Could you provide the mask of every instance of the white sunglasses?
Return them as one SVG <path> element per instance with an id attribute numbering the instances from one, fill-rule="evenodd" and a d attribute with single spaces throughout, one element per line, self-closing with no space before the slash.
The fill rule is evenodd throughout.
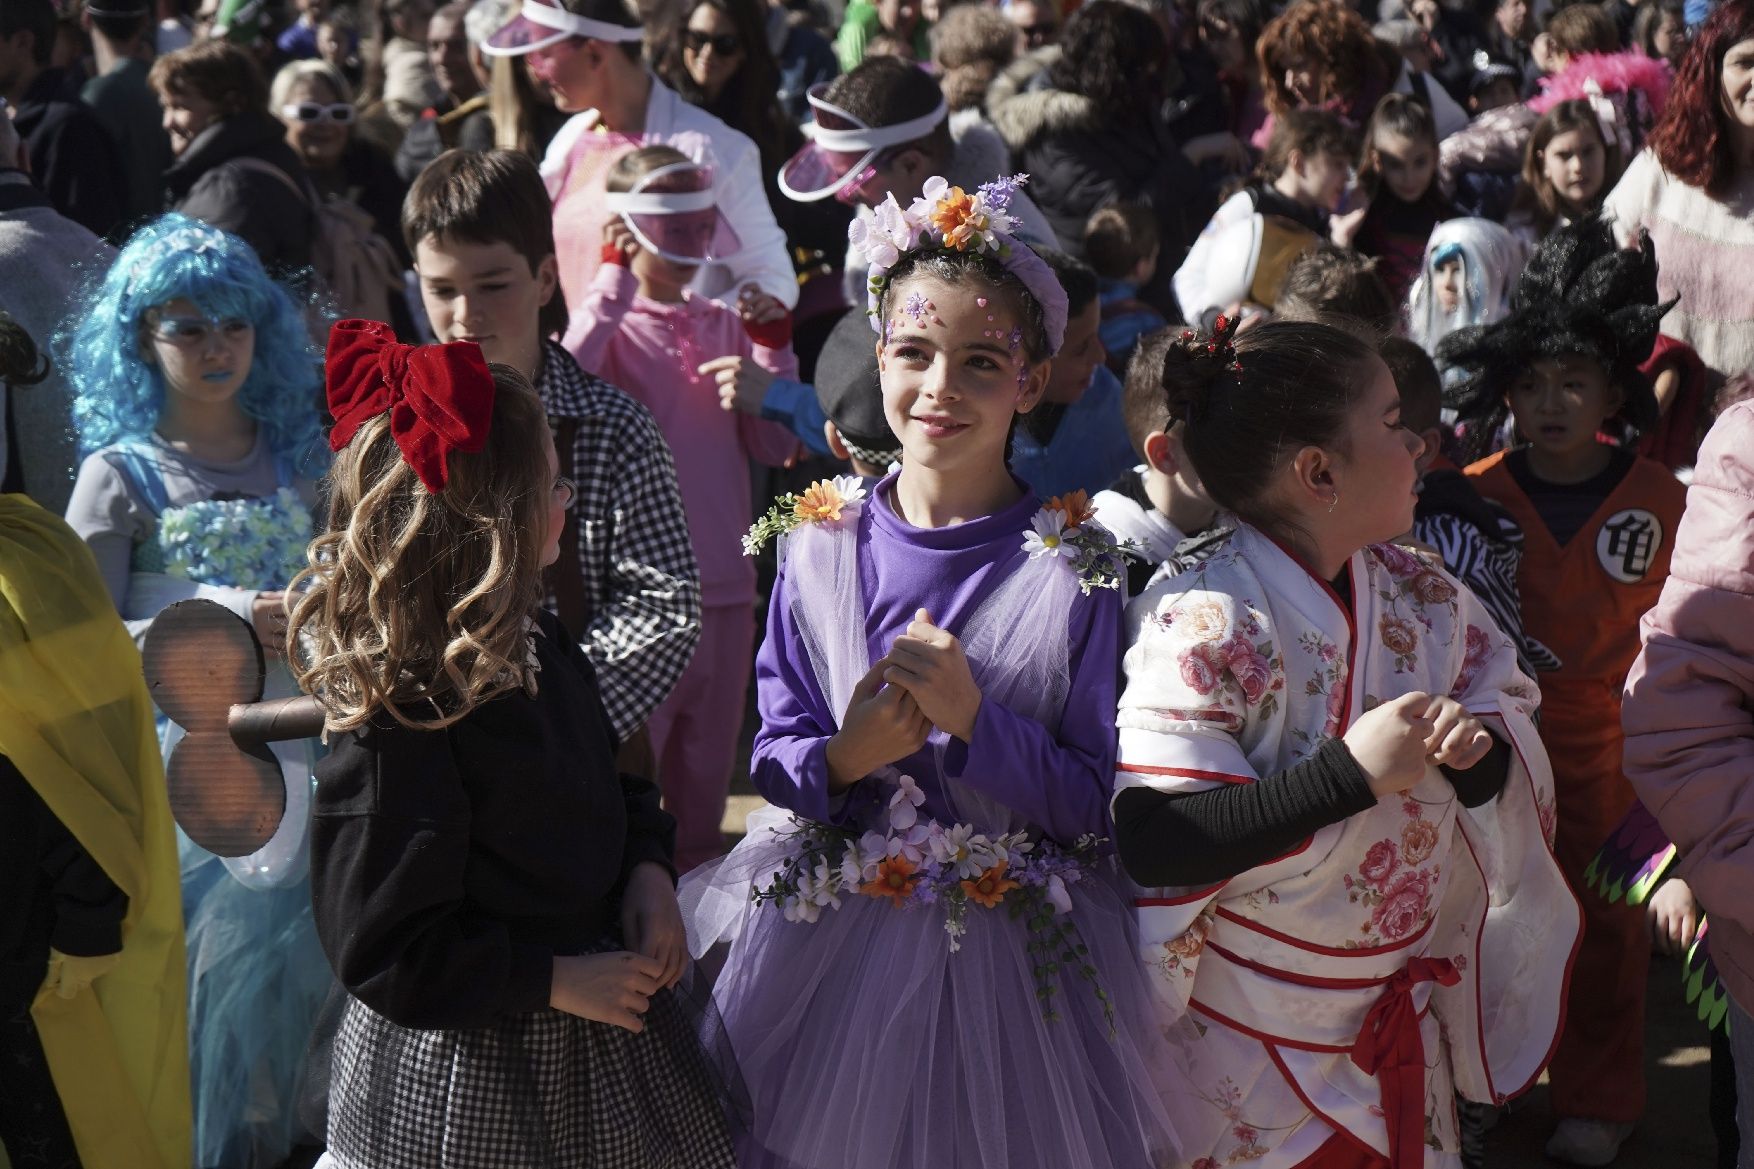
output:
<path id="1" fill-rule="evenodd" d="M 355 107 L 348 103 L 320 103 L 307 101 L 286 104 L 281 107 L 282 118 L 308 123 L 329 122 L 345 125 L 353 123 L 356 116 Z"/>

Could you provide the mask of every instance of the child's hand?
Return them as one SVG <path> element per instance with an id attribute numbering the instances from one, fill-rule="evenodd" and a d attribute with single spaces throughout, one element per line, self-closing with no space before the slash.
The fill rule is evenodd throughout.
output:
<path id="1" fill-rule="evenodd" d="M 737 308 L 740 316 L 745 323 L 765 324 L 779 321 L 789 314 L 782 302 L 753 284 L 747 284 L 740 291 Z"/>
<path id="2" fill-rule="evenodd" d="M 669 872 L 656 863 L 644 862 L 635 866 L 630 875 L 622 898 L 621 921 L 624 941 L 631 950 L 662 963 L 660 986 L 667 988 L 675 985 L 682 975 L 686 957 L 686 933 Z"/>
<path id="3" fill-rule="evenodd" d="M 889 654 L 890 666 L 883 679 L 910 692 L 931 724 L 967 743 L 971 740 L 982 699 L 959 640 L 931 622 L 930 614 L 922 608 L 904 634 L 896 639 Z"/>
<path id="4" fill-rule="evenodd" d="M 1341 211 L 1331 216 L 1329 222 L 1329 231 L 1331 242 L 1342 248 L 1351 247 L 1368 209 L 1368 203 L 1363 203 L 1355 208 Z"/>
<path id="5" fill-rule="evenodd" d="M 1685 881 L 1671 878 L 1659 885 L 1647 905 L 1647 920 L 1653 944 L 1659 952 L 1672 955 L 1684 954 L 1697 936 L 1702 910 Z"/>
<path id="6" fill-rule="evenodd" d="M 617 215 L 610 218 L 604 225 L 604 262 L 626 264 L 640 248 L 638 241 L 621 217 Z"/>
<path id="7" fill-rule="evenodd" d="M 718 384 L 721 409 L 726 411 L 737 410 L 758 416 L 767 391 L 775 379 L 775 375 L 753 360 L 739 356 L 728 356 L 714 359 L 700 365 L 696 371 L 700 376 L 712 378 Z"/>
<path id="8" fill-rule="evenodd" d="M 251 622 L 265 655 L 284 656 L 287 622 L 286 601 L 284 592 L 276 590 L 259 592 L 251 607 Z"/>
<path id="9" fill-rule="evenodd" d="M 1380 798 L 1409 790 L 1423 777 L 1427 765 L 1428 743 L 1435 725 L 1426 712 L 1432 701 L 1431 696 L 1415 690 L 1367 712 L 1351 725 L 1342 739 L 1366 778 L 1373 793 Z"/>
<path id="10" fill-rule="evenodd" d="M 120 963 L 122 955 L 120 951 L 98 956 L 76 956 L 64 954 L 51 947 L 43 987 L 53 989 L 61 999 L 73 999 L 97 979 L 107 974 Z"/>
<path id="11" fill-rule="evenodd" d="M 1492 739 L 1478 719 L 1451 697 L 1439 696 L 1431 698 L 1425 714 L 1432 722 L 1432 730 L 1426 741 L 1426 751 L 1431 763 L 1465 771 L 1484 758 L 1492 746 Z"/>
<path id="12" fill-rule="evenodd" d="M 915 700 L 904 688 L 883 684 L 883 675 L 892 662 L 888 656 L 876 663 L 854 688 L 839 730 L 828 742 L 826 752 L 831 791 L 840 792 L 881 767 L 913 754 L 923 746 L 932 727 Z"/>
<path id="13" fill-rule="evenodd" d="M 637 1034 L 645 1029 L 643 1017 L 651 998 L 662 986 L 663 964 L 652 958 L 627 951 L 583 956 L 556 956 L 553 960 L 550 1007 L 588 1020 L 617 1026 Z"/>

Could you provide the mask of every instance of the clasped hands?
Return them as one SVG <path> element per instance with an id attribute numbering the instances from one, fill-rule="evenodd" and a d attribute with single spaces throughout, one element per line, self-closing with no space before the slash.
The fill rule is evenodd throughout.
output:
<path id="1" fill-rule="evenodd" d="M 827 759 L 831 791 L 840 792 L 872 772 L 920 750 L 934 727 L 966 742 L 971 741 L 982 698 L 959 640 L 933 623 L 928 610 L 919 609 L 914 620 L 854 688 L 839 730 L 828 740 Z"/>
<path id="2" fill-rule="evenodd" d="M 1411 789 L 1424 774 L 1428 764 L 1446 766 L 1462 772 L 1478 763 L 1492 747 L 1492 737 L 1479 720 L 1453 698 L 1410 691 L 1365 713 L 1344 733 L 1343 740 L 1378 798 Z"/>

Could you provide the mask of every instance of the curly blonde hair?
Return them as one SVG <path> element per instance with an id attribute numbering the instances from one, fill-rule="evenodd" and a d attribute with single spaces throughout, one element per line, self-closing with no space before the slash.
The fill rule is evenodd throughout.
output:
<path id="1" fill-rule="evenodd" d="M 290 586 L 302 591 L 291 614 L 288 642 L 291 665 L 301 689 L 322 699 L 326 731 L 347 731 L 364 725 L 380 710 L 410 729 L 437 729 L 450 725 L 481 704 L 515 689 L 535 690 L 526 670 L 528 625 L 543 597 L 540 562 L 553 483 L 544 446 L 551 442 L 542 403 L 526 378 L 507 365 L 491 364 L 496 393 L 486 446 L 478 453 L 452 452 L 445 489 L 428 493 L 391 436 L 389 413 L 366 422 L 337 456 L 328 478 L 328 529 L 309 545 L 309 565 Z"/>

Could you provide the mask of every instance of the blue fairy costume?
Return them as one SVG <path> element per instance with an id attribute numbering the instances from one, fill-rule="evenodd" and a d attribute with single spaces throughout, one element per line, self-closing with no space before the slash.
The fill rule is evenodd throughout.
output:
<path id="1" fill-rule="evenodd" d="M 85 456 L 75 483 L 66 519 L 87 543 L 131 633 L 139 640 L 165 605 L 188 599 L 211 599 L 247 621 L 261 591 L 285 589 L 304 562 L 321 463 L 315 459 L 317 370 L 299 311 L 240 239 L 175 214 L 142 228 L 95 291 L 87 311 L 63 342 L 62 361 L 76 389 L 74 412 Z M 178 832 L 187 950 L 195 1165 L 250 1168 L 276 1165 L 305 1134 L 296 1113 L 299 1079 L 317 1012 L 333 982 L 314 930 L 309 885 L 308 832 L 315 740 L 274 744 L 286 783 L 286 815 L 269 843 L 247 857 L 219 858 Z M 144 351 L 147 313 L 178 298 L 189 301 L 207 318 L 248 321 L 256 331 L 252 362 L 238 393 L 238 406 L 257 423 L 254 445 L 243 458 L 230 462 L 205 460 L 180 449 L 154 431 L 168 387 Z M 264 695 L 273 699 L 298 693 L 283 658 L 270 659 Z M 183 731 L 161 718 L 161 738 L 167 755 Z"/>

